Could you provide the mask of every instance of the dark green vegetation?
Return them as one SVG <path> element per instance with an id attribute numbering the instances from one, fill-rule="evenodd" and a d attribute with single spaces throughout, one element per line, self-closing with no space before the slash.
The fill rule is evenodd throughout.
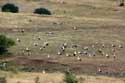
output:
<path id="1" fill-rule="evenodd" d="M 35 9 L 34 13 L 36 14 L 40 14 L 51 15 L 51 11 L 47 10 L 49 9 L 43 8 L 39 8 Z"/>
<path id="2" fill-rule="evenodd" d="M 78 83 L 78 81 L 75 75 L 74 74 L 70 72 L 66 72 L 65 75 L 64 81 L 67 83 Z"/>
<path id="3" fill-rule="evenodd" d="M 19 12 L 19 8 L 13 4 L 8 3 L 6 4 L 2 7 L 2 12 L 6 12 L 17 13 Z"/>
<path id="4" fill-rule="evenodd" d="M 0 36 L 0 55 L 2 55 L 8 52 L 7 48 L 11 47 L 11 46 L 15 45 L 15 42 L 10 38 L 5 37 L 7 36 L 1 35 Z"/>

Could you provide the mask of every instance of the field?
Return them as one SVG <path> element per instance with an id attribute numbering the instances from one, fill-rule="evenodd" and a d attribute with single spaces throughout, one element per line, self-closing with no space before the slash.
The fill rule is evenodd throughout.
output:
<path id="1" fill-rule="evenodd" d="M 47 72 L 48 79 L 54 79 L 53 77 L 57 76 L 58 72 L 62 72 L 59 75 L 59 81 L 55 81 L 59 83 L 62 77 L 62 73 L 69 69 L 74 73 L 75 73 L 79 76 L 81 75 L 86 78 L 85 83 L 105 83 L 105 80 L 107 80 L 107 83 L 124 83 L 125 73 L 125 36 L 125 7 L 118 7 L 119 2 L 116 0 L 104 0 L 106 1 L 98 0 L 79 0 L 75 1 L 71 0 L 63 0 L 64 2 L 57 0 L 40 0 L 36 1 L 30 0 L 29 1 L 23 0 L 22 1 L 18 0 L 11 1 L 20 7 L 20 13 L 16 14 L 8 13 L 0 13 L 0 34 L 4 34 L 9 37 L 15 40 L 20 39 L 21 42 L 17 42 L 15 46 L 9 49 L 10 55 L 9 57 L 0 58 L 0 62 L 12 62 L 11 67 L 16 68 L 21 71 L 31 72 L 35 73 L 24 73 L 19 74 L 21 80 L 26 74 L 28 79 L 32 79 L 29 75 L 34 74 L 33 78 L 38 75 L 44 70 Z M 36 15 L 31 12 L 38 7 L 44 7 L 50 9 L 54 15 L 49 16 L 43 15 Z M 61 47 L 65 43 L 68 45 L 65 51 L 62 55 L 58 55 L 58 52 L 61 51 Z M 30 53 L 22 52 L 28 47 L 31 51 Z M 1 0 L 0 3 L 1 6 L 8 1 L 5 0 Z M 48 42 L 49 45 L 44 48 L 42 47 L 45 42 Z M 100 48 L 104 53 L 103 55 L 97 52 Z M 76 56 L 72 56 L 75 51 L 77 52 Z M 25 32 L 21 34 L 21 30 L 25 30 Z M 46 75 L 42 75 L 44 80 L 44 77 L 46 80 Z M 100 68 L 102 72 L 97 72 Z M 83 48 L 88 47 L 87 51 Z M 80 56 L 81 61 L 77 60 Z M 109 58 L 106 57 L 106 54 L 108 54 Z M 22 82 L 25 83 L 33 83 L 31 82 Z M 35 47 L 34 44 L 39 44 Z M 104 77 L 106 76 L 112 76 L 110 77 Z M 114 54 L 116 55 L 114 59 Z M 71 56 L 66 56 L 70 54 Z M 83 54 L 79 53 L 82 52 Z M 83 52 L 88 52 L 86 53 Z M 42 81 L 45 82 L 47 81 Z"/>

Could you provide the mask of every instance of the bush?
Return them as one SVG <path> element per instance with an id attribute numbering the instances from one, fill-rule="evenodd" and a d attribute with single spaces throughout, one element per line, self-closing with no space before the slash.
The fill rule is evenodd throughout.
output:
<path id="1" fill-rule="evenodd" d="M 19 8 L 13 4 L 8 3 L 6 4 L 2 7 L 2 12 L 7 12 L 18 13 L 19 12 Z"/>
<path id="2" fill-rule="evenodd" d="M 51 13 L 48 9 L 44 8 L 38 8 L 36 9 L 35 9 L 34 13 L 37 14 L 42 14 L 51 15 Z"/>
<path id="3" fill-rule="evenodd" d="M 12 40 L 12 39 L 5 37 L 7 36 L 1 35 L 0 36 L 0 53 L 1 55 L 9 51 L 6 49 L 9 48 L 11 46 L 15 45 L 15 41 Z"/>
<path id="4" fill-rule="evenodd" d="M 70 72 L 66 72 L 65 75 L 64 81 L 67 83 L 78 83 L 78 81 L 75 75 Z"/>

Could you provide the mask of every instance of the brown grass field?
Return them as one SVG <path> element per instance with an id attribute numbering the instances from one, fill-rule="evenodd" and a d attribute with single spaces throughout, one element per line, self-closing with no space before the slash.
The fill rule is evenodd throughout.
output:
<path id="1" fill-rule="evenodd" d="M 0 0 L 0 6 L 8 2 L 16 4 L 20 9 L 20 13 L 16 14 L 10 13 L 4 13 L 0 12 L 0 34 L 3 34 L 15 40 L 15 42 L 18 37 L 21 41 L 19 44 L 19 42 L 13 47 L 9 49 L 10 55 L 9 57 L 1 57 L 0 62 L 6 62 L 4 61 L 15 63 L 10 65 L 10 67 L 15 69 L 20 70 L 18 74 L 13 74 L 10 77 L 10 72 L 5 72 L 1 71 L 0 73 L 7 76 L 8 83 L 15 83 L 18 81 L 23 81 L 20 83 L 34 83 L 33 79 L 37 76 L 40 76 L 41 82 L 49 83 L 52 82 L 58 83 L 62 81 L 63 76 L 62 72 L 63 73 L 68 67 L 72 72 L 77 74 L 78 78 L 81 76 L 85 79 L 85 83 L 125 83 L 125 7 L 118 7 L 118 0 L 62 0 L 65 2 L 61 4 L 61 0 L 7 0 Z M 96 52 L 96 56 L 92 56 L 78 55 L 74 57 L 66 57 L 66 53 L 71 54 L 75 51 L 77 52 L 79 51 L 84 52 L 83 47 L 87 46 L 90 48 L 88 52 L 91 54 L 96 50 L 101 49 L 105 52 L 103 56 Z M 54 15 L 49 16 L 43 15 L 37 15 L 32 13 L 36 7 L 44 7 L 50 9 Z M 64 43 L 68 44 L 66 51 L 63 55 L 57 55 L 57 53 L 60 49 L 59 47 Z M 40 51 L 40 48 L 46 40 L 49 42 L 49 46 Z M 31 49 L 31 54 L 29 57 L 27 53 L 22 53 L 23 49 L 27 48 Z M 116 58 L 114 61 L 112 49 L 115 49 Z M 77 56 L 81 57 L 82 61 L 77 61 Z M 47 74 L 41 74 L 42 70 L 46 70 Z M 100 67 L 103 72 L 99 74 L 98 70 Z M 37 47 L 33 45 L 36 41 L 39 45 Z M 77 45 L 77 48 L 72 48 L 71 49 L 72 45 Z M 23 28 L 25 31 L 23 34 L 20 32 Z M 39 35 L 42 40 L 36 40 Z M 119 49 L 118 45 L 122 45 L 124 47 Z M 101 44 L 105 44 L 105 48 L 102 48 Z M 107 58 L 104 55 L 107 54 L 111 57 Z M 77 30 L 72 29 L 76 25 Z M 93 43 L 95 45 L 94 49 L 92 47 Z M 116 47 L 112 47 L 112 44 L 116 45 Z M 46 57 L 50 54 L 50 58 Z M 53 34 L 47 34 L 51 32 Z M 98 44 L 96 45 L 96 41 Z"/>
<path id="2" fill-rule="evenodd" d="M 35 73 L 21 72 L 17 73 L 19 74 L 14 74 L 10 72 L 6 72 L 8 73 L 1 71 L 0 70 L 1 74 L 2 74 L 6 75 L 8 82 L 9 83 L 15 83 L 19 82 L 24 83 L 35 83 L 35 79 L 36 77 L 40 77 L 40 83 L 54 83 L 52 82 L 57 83 L 63 83 L 64 76 L 63 74 L 58 72 L 59 73 L 48 73 L 44 74 L 40 73 Z M 124 78 L 117 78 L 102 76 L 97 76 L 83 75 L 78 75 L 77 78 L 82 83 L 106 83 L 104 82 L 109 83 L 123 83 L 125 82 Z"/>

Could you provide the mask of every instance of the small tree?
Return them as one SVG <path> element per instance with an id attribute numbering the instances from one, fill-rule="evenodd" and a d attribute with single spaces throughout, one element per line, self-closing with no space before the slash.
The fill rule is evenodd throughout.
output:
<path id="1" fill-rule="evenodd" d="M 38 8 L 34 10 L 34 13 L 37 14 L 42 14 L 51 15 L 51 13 L 48 9 L 44 8 Z"/>
<path id="2" fill-rule="evenodd" d="M 78 83 L 78 81 L 75 75 L 70 72 L 66 72 L 65 75 L 64 81 L 67 83 Z"/>
<path id="3" fill-rule="evenodd" d="M 7 12 L 18 13 L 19 12 L 19 8 L 13 4 L 8 3 L 6 4 L 2 7 L 2 12 Z"/>
<path id="4" fill-rule="evenodd" d="M 6 49 L 9 48 L 11 46 L 15 45 L 15 41 L 12 40 L 12 39 L 5 37 L 7 36 L 1 35 L 0 36 L 0 53 L 1 55 L 9 51 Z"/>

